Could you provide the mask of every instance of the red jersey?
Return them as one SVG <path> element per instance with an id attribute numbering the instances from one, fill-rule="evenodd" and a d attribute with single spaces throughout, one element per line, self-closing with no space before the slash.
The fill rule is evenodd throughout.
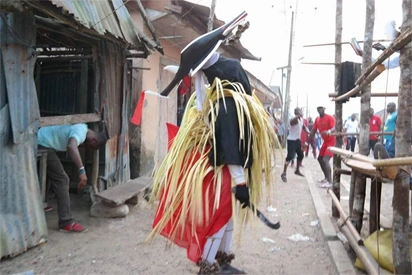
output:
<path id="1" fill-rule="evenodd" d="M 370 119 L 369 123 L 370 125 L 370 132 L 379 132 L 381 129 L 382 123 L 380 117 L 373 115 Z M 378 136 L 376 135 L 370 135 L 369 139 L 372 140 L 377 140 L 378 138 Z"/>
<path id="2" fill-rule="evenodd" d="M 323 117 L 317 117 L 314 123 L 313 129 L 316 131 L 317 130 L 319 130 L 319 133 L 329 130 L 335 127 L 335 120 L 333 116 L 326 114 L 325 113 Z M 322 137 L 325 142 L 331 142 L 335 140 L 335 136 L 330 136 L 323 134 Z"/>

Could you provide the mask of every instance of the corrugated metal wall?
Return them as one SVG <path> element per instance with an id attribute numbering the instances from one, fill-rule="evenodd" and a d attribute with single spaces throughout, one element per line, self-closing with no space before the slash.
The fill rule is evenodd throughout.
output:
<path id="1" fill-rule="evenodd" d="M 34 45 L 36 32 L 32 13 L 26 12 L 19 14 L 11 14 L 1 13 L 2 17 L 6 18 L 7 26 L 4 21 L 0 19 L 1 49 L 0 78 L 0 187 L 0 257 L 13 256 L 21 253 L 32 247 L 44 242 L 48 235 L 47 226 L 42 204 L 36 167 L 37 135 L 39 112 L 36 91 L 33 76 L 33 71 L 35 60 L 34 49 L 27 46 Z M 9 28 L 14 30 L 15 34 L 10 34 Z M 18 36 L 19 40 L 14 39 Z"/>
<path id="2" fill-rule="evenodd" d="M 104 120 L 106 126 L 109 139 L 106 145 L 105 172 L 105 176 L 114 175 L 114 180 L 110 184 L 121 184 L 130 179 L 128 127 L 129 121 L 128 106 L 130 90 L 127 85 L 127 66 L 126 59 L 121 48 L 113 43 L 107 42 L 99 42 L 99 60 L 100 72 L 99 87 L 101 99 L 101 106 L 103 106 Z"/>

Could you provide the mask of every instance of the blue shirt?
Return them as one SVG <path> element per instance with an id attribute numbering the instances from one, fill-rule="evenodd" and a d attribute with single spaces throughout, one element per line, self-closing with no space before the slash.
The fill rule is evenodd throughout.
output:
<path id="1" fill-rule="evenodd" d="M 392 132 L 395 130 L 396 126 L 397 111 L 394 112 L 388 115 L 388 116 L 385 123 L 384 130 L 386 132 Z M 385 135 L 384 138 L 387 141 L 391 141 L 392 139 L 392 134 L 390 135 Z"/>
<path id="2" fill-rule="evenodd" d="M 38 144 L 44 147 L 50 148 L 59 151 L 67 151 L 67 145 L 70 138 L 75 138 L 78 145 L 82 144 L 85 140 L 88 129 L 86 124 L 76 124 L 74 125 L 48 126 L 40 128 L 38 132 Z"/>
<path id="3" fill-rule="evenodd" d="M 279 124 L 278 127 L 278 135 L 283 136 L 284 135 L 285 127 L 283 123 L 281 124 Z"/>

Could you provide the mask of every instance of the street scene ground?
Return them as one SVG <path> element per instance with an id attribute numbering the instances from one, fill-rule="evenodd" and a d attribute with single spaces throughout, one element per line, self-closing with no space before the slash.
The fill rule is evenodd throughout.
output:
<path id="1" fill-rule="evenodd" d="M 156 206 L 147 204 L 143 199 L 126 218 L 116 219 L 98 219 L 89 217 L 88 212 L 90 205 L 73 196 L 73 214 L 76 220 L 89 228 L 88 233 L 76 234 L 67 234 L 57 231 L 57 216 L 55 210 L 46 213 L 49 227 L 49 238 L 47 243 L 14 258 L 1 261 L 0 274 L 15 274 L 31 270 L 35 274 L 194 274 L 198 272 L 197 266 L 186 258 L 186 251 L 176 246 L 167 249 L 165 239 L 160 236 L 148 244 L 143 243 L 150 230 Z M 245 270 L 249 274 L 338 274 L 319 223 L 306 179 L 294 175 L 291 168 L 288 172 L 288 183 L 283 183 L 279 177 L 282 161 L 278 159 L 276 167 L 277 173 L 271 194 L 271 204 L 262 203 L 260 207 L 270 220 L 281 222 L 281 228 L 275 231 L 266 227 L 258 221 L 250 222 L 242 231 L 241 243 L 238 242 L 238 238 L 234 238 L 233 250 L 237 256 L 232 265 Z M 313 176 L 320 177 L 320 170 L 314 158 L 310 157 L 304 161 L 305 170 L 310 169 Z M 328 210 L 330 201 L 326 196 L 326 190 L 318 188 Z M 298 240 L 292 241 L 287 238 Z"/>

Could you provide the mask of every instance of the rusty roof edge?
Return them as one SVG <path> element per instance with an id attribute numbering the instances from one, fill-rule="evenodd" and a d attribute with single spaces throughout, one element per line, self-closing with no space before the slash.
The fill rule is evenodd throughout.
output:
<path id="1" fill-rule="evenodd" d="M 245 70 L 251 84 L 255 89 L 260 91 L 264 94 L 270 97 L 275 101 L 278 96 L 272 89 L 263 83 L 263 82 L 250 72 L 246 70 Z"/>

